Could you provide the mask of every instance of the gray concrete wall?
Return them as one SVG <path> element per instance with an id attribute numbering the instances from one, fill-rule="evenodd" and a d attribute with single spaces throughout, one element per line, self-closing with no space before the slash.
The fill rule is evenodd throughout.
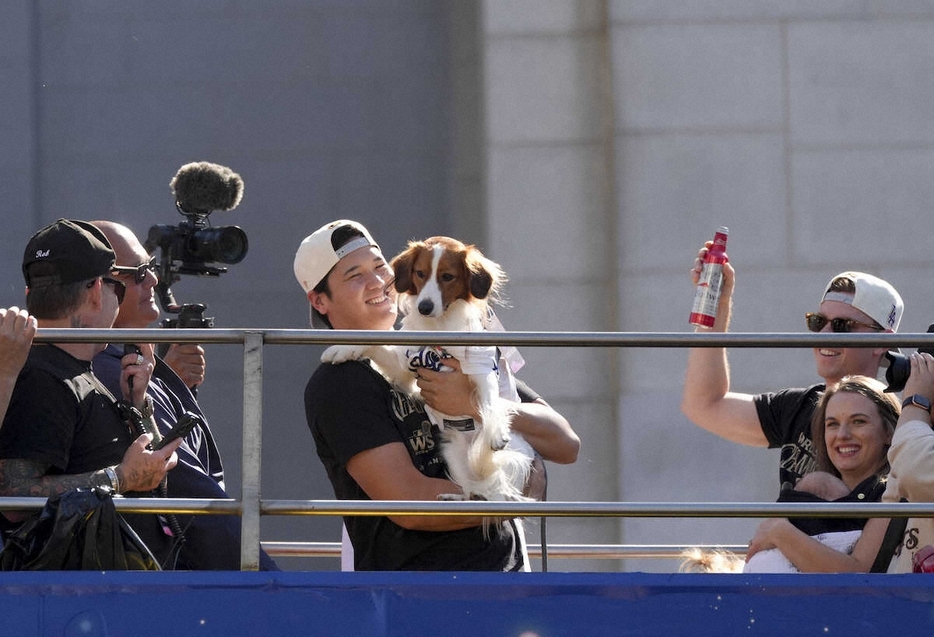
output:
<path id="1" fill-rule="evenodd" d="M 0 132 L 0 186 L 4 224 L 0 274 L 0 306 L 24 303 L 20 258 L 29 234 L 59 217 L 106 218 L 124 222 L 144 238 L 150 225 L 180 223 L 168 183 L 181 165 L 203 159 L 228 166 L 244 177 L 244 200 L 235 210 L 212 215 L 214 225 L 240 224 L 250 237 L 249 255 L 218 279 L 187 277 L 172 287 L 178 302 L 205 302 L 218 327 L 307 327 L 307 303 L 291 272 L 294 252 L 302 238 L 329 220 L 348 216 L 366 224 L 391 256 L 410 238 L 453 232 L 453 199 L 481 182 L 477 161 L 465 167 L 452 159 L 453 142 L 463 146 L 478 135 L 454 130 L 453 122 L 469 127 L 455 110 L 455 94 L 478 92 L 453 81 L 458 68 L 476 66 L 476 11 L 470 6 L 455 8 L 432 2 L 251 2 L 165 3 L 92 1 L 66 4 L 42 1 L 0 4 Z M 321 348 L 277 346 L 265 350 L 263 496 L 271 498 L 333 498 L 305 422 L 302 398 L 305 383 L 316 365 Z M 208 379 L 199 396 L 221 445 L 231 494 L 239 494 L 242 353 L 236 346 L 208 346 Z M 265 540 L 339 540 L 337 518 L 279 518 L 263 518 Z M 282 560 L 290 568 L 335 568 L 337 561 Z"/>

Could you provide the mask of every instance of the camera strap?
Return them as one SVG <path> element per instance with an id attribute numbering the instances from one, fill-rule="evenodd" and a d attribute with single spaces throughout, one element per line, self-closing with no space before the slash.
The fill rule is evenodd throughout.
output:
<path id="1" fill-rule="evenodd" d="M 890 520 L 884 538 L 870 571 L 872 573 L 883 573 L 887 572 L 891 561 L 904 538 L 904 531 L 907 525 L 908 517 L 890 518 Z M 900 502 L 907 502 L 907 499 L 902 498 Z"/>

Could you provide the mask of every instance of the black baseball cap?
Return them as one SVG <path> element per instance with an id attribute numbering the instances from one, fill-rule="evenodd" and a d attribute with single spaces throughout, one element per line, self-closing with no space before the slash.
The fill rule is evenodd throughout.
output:
<path id="1" fill-rule="evenodd" d="M 60 219 L 33 234 L 27 245 L 23 257 L 22 270 L 27 286 L 31 288 L 80 282 L 109 274 L 115 266 L 115 254 L 105 235 L 96 227 L 85 221 Z"/>

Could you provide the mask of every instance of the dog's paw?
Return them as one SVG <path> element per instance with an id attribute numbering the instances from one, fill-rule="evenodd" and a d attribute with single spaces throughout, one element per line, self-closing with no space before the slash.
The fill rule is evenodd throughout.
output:
<path id="1" fill-rule="evenodd" d="M 439 494 L 436 499 L 443 501 L 487 501 L 488 498 L 476 493 L 464 493 L 462 494 Z"/>
<path id="2" fill-rule="evenodd" d="M 366 357 L 366 347 L 361 345 L 334 345 L 327 348 L 322 355 L 320 360 L 324 363 L 337 364 Z"/>
<path id="3" fill-rule="evenodd" d="M 437 495 L 437 500 L 444 501 L 462 501 L 466 499 L 463 494 L 445 493 Z"/>

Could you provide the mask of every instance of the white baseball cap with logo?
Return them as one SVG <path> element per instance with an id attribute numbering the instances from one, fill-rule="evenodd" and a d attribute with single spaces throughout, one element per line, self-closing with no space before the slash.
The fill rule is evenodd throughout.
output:
<path id="1" fill-rule="evenodd" d="M 822 301 L 830 300 L 844 302 L 861 311 L 887 330 L 897 331 L 904 311 L 904 303 L 899 294 L 891 284 L 875 276 L 861 272 L 847 271 L 834 276 L 828 284 L 822 297 Z M 844 279 L 852 282 L 855 292 L 851 293 L 833 290 L 833 283 L 839 279 Z"/>
<path id="2" fill-rule="evenodd" d="M 304 239 L 297 250 L 293 265 L 294 274 L 306 295 L 325 279 L 335 265 L 346 255 L 358 249 L 368 247 L 380 248 L 365 227 L 357 222 L 349 220 L 336 220 L 325 225 Z M 325 329 L 330 328 L 328 322 L 309 304 L 310 322 L 313 327 Z M 351 239 L 340 245 L 334 244 L 347 235 L 339 230 L 350 230 Z M 338 233 L 336 240 L 334 234 Z"/>

